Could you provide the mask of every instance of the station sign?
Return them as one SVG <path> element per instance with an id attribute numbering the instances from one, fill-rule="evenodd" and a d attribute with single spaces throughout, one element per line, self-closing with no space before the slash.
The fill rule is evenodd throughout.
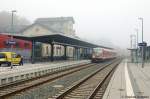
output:
<path id="1" fill-rule="evenodd" d="M 141 43 L 138 43 L 138 46 L 147 46 L 147 43 L 145 42 Z"/>
<path id="2" fill-rule="evenodd" d="M 10 40 L 9 40 L 5 42 L 7 43 L 5 44 L 12 45 L 16 45 L 16 41 Z"/>

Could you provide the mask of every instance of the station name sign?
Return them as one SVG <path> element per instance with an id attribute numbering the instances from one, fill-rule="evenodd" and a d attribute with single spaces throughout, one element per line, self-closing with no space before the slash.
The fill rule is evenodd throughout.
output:
<path id="1" fill-rule="evenodd" d="M 16 41 L 10 40 L 9 40 L 5 42 L 7 43 L 5 44 L 12 45 L 16 45 Z"/>
<path id="2" fill-rule="evenodd" d="M 138 46 L 147 46 L 147 43 L 145 42 L 141 43 L 138 43 Z"/>

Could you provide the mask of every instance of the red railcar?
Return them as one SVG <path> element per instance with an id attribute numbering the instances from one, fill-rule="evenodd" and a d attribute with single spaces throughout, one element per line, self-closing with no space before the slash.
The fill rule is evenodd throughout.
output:
<path id="1" fill-rule="evenodd" d="M 32 48 L 32 43 L 30 41 L 20 40 L 22 39 L 17 39 L 13 38 L 13 40 L 15 43 L 13 46 L 12 44 L 13 48 L 23 49 L 27 49 L 31 50 Z M 11 44 L 10 46 L 9 41 L 11 41 L 11 37 L 7 35 L 4 35 L 0 34 L 0 49 L 9 48 L 11 48 Z"/>
<path id="2" fill-rule="evenodd" d="M 93 49 L 92 58 L 92 62 L 101 62 L 107 60 L 109 60 L 117 57 L 115 56 L 117 55 L 115 51 L 111 49 L 101 48 L 95 48 Z"/>

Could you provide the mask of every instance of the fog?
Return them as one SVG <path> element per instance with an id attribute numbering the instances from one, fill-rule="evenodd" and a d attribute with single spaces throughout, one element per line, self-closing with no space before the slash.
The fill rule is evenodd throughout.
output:
<path id="1" fill-rule="evenodd" d="M 32 22 L 37 18 L 42 17 L 50 17 L 73 16 L 75 21 L 74 29 L 76 30 L 76 34 L 80 37 L 99 44 L 103 44 L 104 43 L 108 45 L 113 45 L 118 46 L 122 48 L 126 48 L 130 47 L 130 35 L 132 34 L 136 34 L 135 28 L 139 28 L 139 43 L 141 40 L 141 21 L 137 19 L 139 18 L 137 17 L 143 17 L 144 19 L 144 41 L 147 41 L 149 46 L 150 41 L 149 36 L 150 38 L 149 30 L 150 32 L 150 10 L 149 12 L 150 6 L 150 1 L 148 0 L 0 0 L 0 11 L 6 11 L 17 10 L 17 15 L 21 16 L 26 18 Z"/>

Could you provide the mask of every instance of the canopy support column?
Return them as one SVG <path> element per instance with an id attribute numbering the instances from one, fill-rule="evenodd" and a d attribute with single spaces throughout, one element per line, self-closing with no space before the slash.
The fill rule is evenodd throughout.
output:
<path id="1" fill-rule="evenodd" d="M 34 64 L 35 62 L 35 42 L 36 41 L 32 40 L 32 45 L 31 58 L 31 63 Z"/>
<path id="2" fill-rule="evenodd" d="M 55 44 L 51 43 L 51 61 L 54 61 L 54 45 Z"/>
<path id="3" fill-rule="evenodd" d="M 67 60 L 67 47 L 68 46 L 64 45 L 64 60 Z"/>
<path id="4" fill-rule="evenodd" d="M 80 54 L 80 48 L 78 46 L 77 51 L 77 59 L 79 60 L 81 55 Z"/>
<path id="5" fill-rule="evenodd" d="M 85 59 L 85 48 L 82 48 L 82 58 Z"/>

